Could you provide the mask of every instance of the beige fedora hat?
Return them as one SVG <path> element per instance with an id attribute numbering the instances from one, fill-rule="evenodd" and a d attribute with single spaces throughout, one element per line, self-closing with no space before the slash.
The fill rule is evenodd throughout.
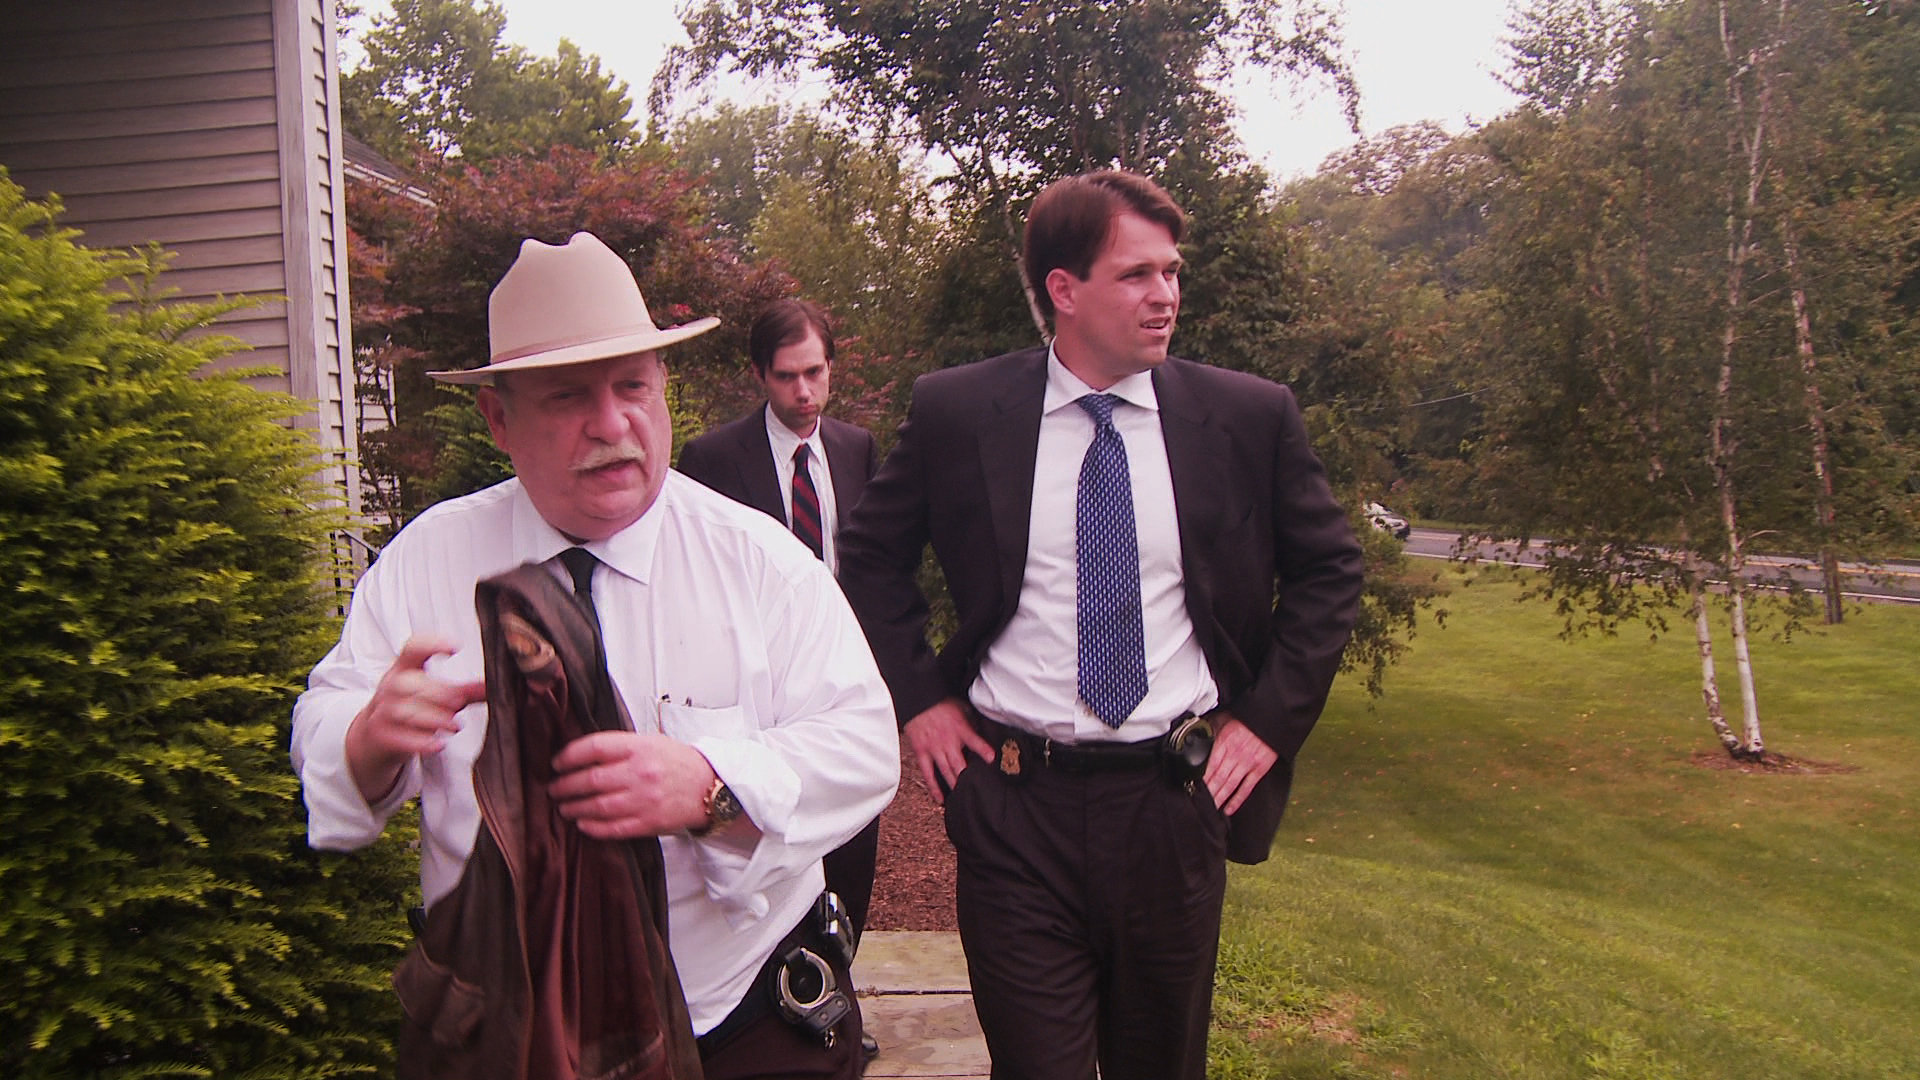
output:
<path id="1" fill-rule="evenodd" d="M 654 324 L 634 277 L 623 259 L 595 236 L 584 231 L 575 233 L 565 245 L 555 246 L 533 239 L 524 240 L 518 257 L 491 294 L 489 305 L 490 363 L 475 369 L 427 372 L 436 380 L 471 385 L 490 385 L 495 373 L 579 363 L 649 351 L 697 336 L 720 324 L 712 316 L 663 330 Z"/>

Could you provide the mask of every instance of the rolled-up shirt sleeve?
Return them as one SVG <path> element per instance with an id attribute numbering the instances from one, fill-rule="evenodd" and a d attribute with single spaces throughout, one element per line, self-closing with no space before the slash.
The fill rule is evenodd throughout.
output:
<path id="1" fill-rule="evenodd" d="M 479 812 L 471 803 L 471 766 L 485 735 L 485 705 L 472 705 L 457 715 L 461 730 L 438 756 L 409 759 L 394 787 L 371 805 L 363 798 L 348 766 L 345 735 L 404 645 L 414 635 L 429 632 L 454 646 L 453 654 L 429 660 L 427 672 L 453 682 L 480 678 L 479 629 L 473 610 L 473 584 L 481 575 L 499 571 L 499 557 L 485 564 L 453 558 L 417 544 L 395 542 L 367 572 L 357 586 L 338 642 L 314 668 L 293 712 L 291 754 L 308 813 L 309 844 L 321 850 L 353 850 L 375 842 L 394 813 L 414 798 L 423 798 L 423 885 L 432 899 L 453 884 L 469 847 Z M 423 622 L 414 613 L 424 609 L 432 614 Z"/>
<path id="2" fill-rule="evenodd" d="M 308 689 L 298 698 L 293 715 L 291 757 L 300 780 L 308 812 L 310 845 L 322 850 L 353 850 L 377 840 L 391 814 L 420 791 L 419 763 L 410 761 L 396 785 L 375 805 L 368 805 L 351 775 L 345 752 L 345 735 L 397 654 L 376 610 L 381 604 L 378 566 L 360 583 L 340 640 L 310 673 Z"/>
<path id="3" fill-rule="evenodd" d="M 710 895 L 735 923 L 766 914 L 765 891 L 786 881 L 860 831 L 884 809 L 897 789 L 899 748 L 891 701 L 860 628 L 838 587 L 827 573 L 802 565 L 802 572 L 782 574 L 780 588 L 755 591 L 757 613 L 733 612 L 733 618 L 753 623 L 750 634 L 763 637 L 768 677 L 751 680 L 743 690 L 747 704 L 729 709 L 698 709 L 663 701 L 661 720 L 665 734 L 690 743 L 708 759 L 761 832 L 756 842 L 745 848 L 720 836 L 694 843 L 694 857 Z"/>

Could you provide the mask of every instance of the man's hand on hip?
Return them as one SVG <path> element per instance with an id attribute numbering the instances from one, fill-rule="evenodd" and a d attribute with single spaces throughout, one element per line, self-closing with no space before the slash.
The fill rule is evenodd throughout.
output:
<path id="1" fill-rule="evenodd" d="M 409 758 L 439 753 L 447 737 L 461 729 L 454 715 L 468 705 L 486 700 L 483 680 L 455 684 L 428 674 L 424 666 L 435 656 L 453 653 L 454 644 L 434 636 L 417 636 L 408 640 L 380 681 L 365 707 L 356 715 L 345 736 L 345 750 L 351 774 L 364 799 L 371 805 L 391 792 Z"/>
<path id="2" fill-rule="evenodd" d="M 552 761 L 556 777 L 548 789 L 560 812 L 589 837 L 608 839 L 664 835 L 704 825 L 708 819 L 705 800 L 717 775 L 705 757 L 691 746 L 662 735 L 612 730 L 589 733 L 568 743 Z"/>
<path id="3" fill-rule="evenodd" d="M 1203 778 L 1216 805 L 1229 816 L 1237 812 L 1255 787 L 1277 760 L 1278 755 L 1242 722 L 1229 714 L 1222 712 L 1217 715 L 1223 719 L 1216 731 L 1212 750 Z"/>
<path id="4" fill-rule="evenodd" d="M 935 704 L 913 718 L 903 729 L 926 788 L 937 805 L 944 803 L 944 790 L 950 790 L 967 764 L 965 754 L 970 750 L 983 760 L 992 761 L 996 752 L 972 727 L 958 698 L 949 698 Z"/>

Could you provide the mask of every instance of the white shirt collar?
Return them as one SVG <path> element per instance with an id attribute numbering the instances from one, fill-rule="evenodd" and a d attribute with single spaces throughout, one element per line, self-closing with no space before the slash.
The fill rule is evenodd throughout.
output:
<path id="1" fill-rule="evenodd" d="M 810 456 L 823 460 L 825 456 L 824 445 L 820 438 L 825 416 L 818 418 L 813 431 L 804 441 L 776 417 L 769 403 L 762 411 L 772 453 L 777 461 L 790 463 L 796 448 L 803 442 L 810 446 Z"/>
<path id="2" fill-rule="evenodd" d="M 643 584 L 647 582 L 661 532 L 662 507 L 675 499 L 676 474 L 669 472 L 654 502 L 639 519 L 613 536 L 584 545 L 590 553 L 613 570 Z M 514 495 L 514 547 L 530 561 L 544 562 L 554 558 L 573 544 L 566 536 L 543 519 L 516 478 Z"/>
<path id="3" fill-rule="evenodd" d="M 1102 393 L 1114 395 L 1130 404 L 1157 413 L 1157 395 L 1153 385 L 1150 371 L 1138 372 L 1123 378 L 1104 391 L 1096 391 L 1066 368 L 1050 344 L 1048 352 L 1047 369 L 1048 376 L 1042 413 L 1051 413 L 1070 405 L 1087 394 Z"/>

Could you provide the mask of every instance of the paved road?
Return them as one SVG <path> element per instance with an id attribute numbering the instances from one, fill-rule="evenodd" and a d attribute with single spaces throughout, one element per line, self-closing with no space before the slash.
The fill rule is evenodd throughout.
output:
<path id="1" fill-rule="evenodd" d="M 1847 578 L 1845 596 L 1850 600 L 1920 604 L 1920 563 L 1890 562 L 1876 566 L 1844 562 L 1841 569 Z M 1748 567 L 1755 578 L 1775 578 L 1783 570 L 1809 591 L 1820 588 L 1819 567 L 1805 559 L 1773 556 L 1751 556 Z M 1406 543 L 1406 553 L 1414 557 L 1450 560 L 1457 558 L 1461 534 L 1450 530 L 1415 528 Z M 1541 566 L 1538 550 L 1550 545 L 1544 540 L 1534 540 L 1523 553 L 1510 544 L 1479 544 L 1473 551 L 1480 560 L 1527 566 Z M 1765 588 L 1771 583 L 1758 581 Z"/>

